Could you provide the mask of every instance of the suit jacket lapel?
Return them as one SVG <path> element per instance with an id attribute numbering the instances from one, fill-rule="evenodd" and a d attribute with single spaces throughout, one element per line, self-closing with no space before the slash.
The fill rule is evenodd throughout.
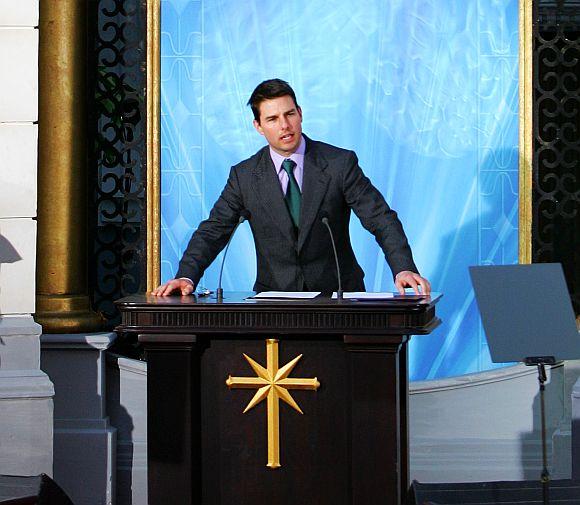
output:
<path id="1" fill-rule="evenodd" d="M 316 218 L 321 204 L 326 193 L 329 181 L 329 177 L 325 172 L 327 165 L 327 161 L 315 155 L 316 151 L 312 146 L 312 142 L 306 137 L 307 144 L 304 162 L 304 167 L 302 189 L 300 228 L 298 238 L 298 252 L 301 249 L 309 233 Z"/>
<path id="2" fill-rule="evenodd" d="M 266 210 L 270 215 L 272 220 L 281 230 L 286 237 L 294 244 L 296 239 L 294 229 L 284 198 L 283 192 L 267 147 L 264 149 L 260 160 L 254 168 L 254 172 L 256 179 L 256 190 L 257 196 L 264 206 Z"/>

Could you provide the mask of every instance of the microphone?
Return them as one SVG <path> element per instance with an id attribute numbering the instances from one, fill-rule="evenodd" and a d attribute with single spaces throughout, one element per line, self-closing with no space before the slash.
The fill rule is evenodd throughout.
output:
<path id="1" fill-rule="evenodd" d="M 225 261 L 230 244 L 235 233 L 240 224 L 241 224 L 245 221 L 250 219 L 251 214 L 248 210 L 244 209 L 240 213 L 240 217 L 231 234 L 228 240 L 224 253 L 220 270 L 219 278 L 218 283 L 218 287 L 216 290 L 216 294 L 217 302 L 223 302 L 223 297 L 222 278 Z"/>
<path id="2" fill-rule="evenodd" d="M 341 281 L 341 276 L 340 269 L 336 247 L 331 228 L 329 222 L 329 217 L 328 213 L 324 211 L 320 213 L 322 223 L 326 226 L 329 232 L 334 254 L 336 264 L 336 268 L 338 281 L 337 300 L 343 300 L 343 293 Z"/>

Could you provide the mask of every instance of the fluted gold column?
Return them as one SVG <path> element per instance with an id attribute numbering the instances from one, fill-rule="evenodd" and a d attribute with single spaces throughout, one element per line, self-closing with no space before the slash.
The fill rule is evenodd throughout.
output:
<path id="1" fill-rule="evenodd" d="M 86 91 L 86 2 L 78 0 L 41 0 L 40 5 L 39 79 L 39 141 L 38 196 L 37 281 L 36 321 L 42 325 L 44 333 L 68 333 L 97 331 L 101 326 L 100 318 L 90 308 L 87 287 L 87 210 Z"/>

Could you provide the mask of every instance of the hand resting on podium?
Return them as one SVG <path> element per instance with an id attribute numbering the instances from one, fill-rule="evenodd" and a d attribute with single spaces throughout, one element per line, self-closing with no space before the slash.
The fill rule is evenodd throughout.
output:
<path id="1" fill-rule="evenodd" d="M 192 281 L 183 277 L 178 279 L 173 279 L 159 286 L 150 293 L 156 296 L 168 296 L 177 291 L 183 296 L 190 295 L 193 293 L 195 287 Z"/>
<path id="2" fill-rule="evenodd" d="M 429 281 L 418 274 L 410 271 L 400 271 L 395 278 L 395 286 L 401 295 L 405 293 L 405 287 L 409 287 L 413 289 L 416 294 L 430 295 L 431 287 Z"/>

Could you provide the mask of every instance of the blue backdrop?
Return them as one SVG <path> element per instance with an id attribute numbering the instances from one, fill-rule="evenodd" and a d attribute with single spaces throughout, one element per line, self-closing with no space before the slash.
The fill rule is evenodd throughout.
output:
<path id="1" fill-rule="evenodd" d="M 422 274 L 430 279 L 435 290 L 446 294 L 437 309 L 445 323 L 429 337 L 414 337 L 411 347 L 411 380 L 450 376 L 492 368 L 467 271 L 468 265 L 517 263 L 518 225 L 518 1 L 470 0 L 291 0 L 163 0 L 162 5 L 161 175 L 162 179 L 162 280 L 173 278 L 180 257 L 197 223 L 207 216 L 226 180 L 230 166 L 256 152 L 265 142 L 253 129 L 251 111 L 245 104 L 254 87 L 264 79 L 278 77 L 291 82 L 304 113 L 303 132 L 314 138 L 356 151 L 365 172 L 400 215 Z M 351 225 L 355 251 L 365 271 L 367 290 L 393 290 L 391 274 L 373 237 L 354 218 Z M 245 224 L 234 240 L 224 276 L 224 289 L 250 290 L 255 277 L 255 257 L 250 228 Z M 218 264 L 207 271 L 202 284 L 213 288 L 217 283 Z"/>

